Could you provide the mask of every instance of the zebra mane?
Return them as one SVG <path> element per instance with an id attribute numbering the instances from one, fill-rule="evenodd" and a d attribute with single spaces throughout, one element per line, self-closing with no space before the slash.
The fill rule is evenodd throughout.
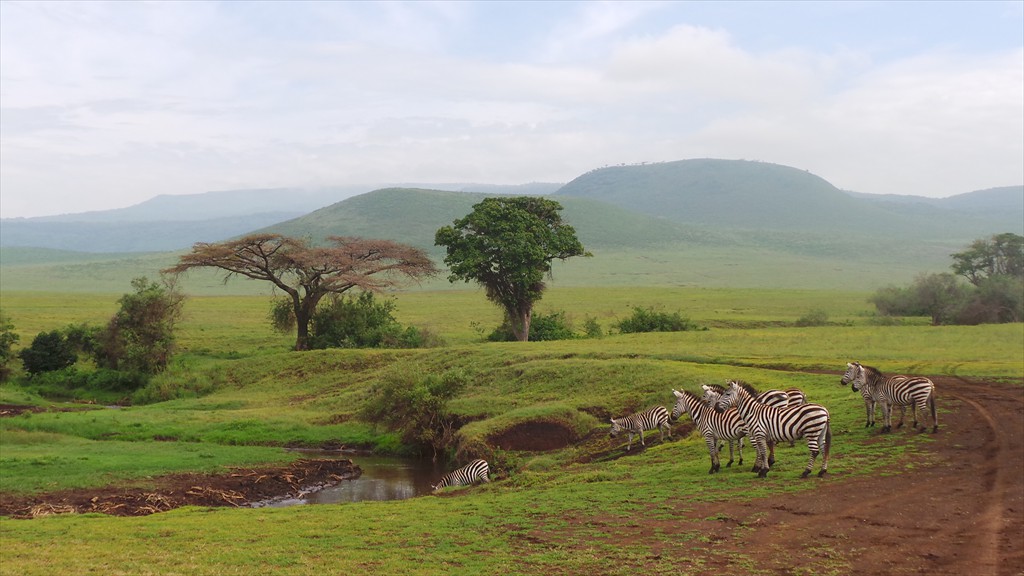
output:
<path id="1" fill-rule="evenodd" d="M 718 393 L 720 394 L 724 393 L 725 389 L 723 386 L 715 384 L 707 384 L 706 386 L 713 391 Z"/>
<path id="2" fill-rule="evenodd" d="M 756 397 L 759 393 L 753 386 L 741 380 L 736 380 L 735 383 L 742 388 L 749 394 L 753 397 Z"/>
<path id="3" fill-rule="evenodd" d="M 882 377 L 882 372 L 878 369 L 874 367 L 862 364 L 860 364 L 861 368 L 867 372 L 875 376 Z"/>
<path id="4" fill-rule="evenodd" d="M 701 398 L 695 394 L 687 390 L 681 390 L 680 392 L 684 395 L 689 399 L 698 403 L 700 402 Z"/>

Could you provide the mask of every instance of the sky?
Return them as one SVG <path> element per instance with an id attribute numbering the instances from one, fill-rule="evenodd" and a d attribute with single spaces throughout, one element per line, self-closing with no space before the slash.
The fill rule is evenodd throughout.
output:
<path id="1" fill-rule="evenodd" d="M 185 2 L 0 1 L 0 218 L 28 217 L 128 207 L 158 195 L 256 188 L 342 186 L 383 183 L 489 183 L 565 182 L 601 166 L 702 158 L 744 159 L 788 165 L 815 173 L 844 191 L 943 197 L 992 187 L 1024 184 L 1024 1 L 920 2 L 331 2 Z"/>

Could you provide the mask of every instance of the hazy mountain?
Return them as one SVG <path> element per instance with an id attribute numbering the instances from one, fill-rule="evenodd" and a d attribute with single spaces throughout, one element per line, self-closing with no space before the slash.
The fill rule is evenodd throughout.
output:
<path id="1" fill-rule="evenodd" d="M 0 245 L 98 252 L 168 251 L 186 249 L 198 241 L 215 242 L 262 229 L 300 236 L 353 235 L 390 238 L 433 249 L 433 232 L 465 214 L 485 195 L 549 194 L 565 206 L 564 214 L 587 244 L 625 248 L 667 245 L 681 241 L 701 243 L 779 245 L 817 252 L 844 251 L 854 238 L 894 242 L 908 239 L 961 243 L 1000 232 L 1024 233 L 1024 186 L 997 188 L 938 199 L 908 196 L 873 196 L 842 191 L 816 175 L 787 166 L 738 160 L 697 159 L 654 164 L 608 167 L 589 172 L 566 184 L 535 183 L 513 186 L 478 184 L 436 184 L 429 188 L 407 186 L 364 192 L 356 187 L 238 190 L 179 196 L 161 196 L 125 209 L 39 218 L 0 220 Z"/>
<path id="2" fill-rule="evenodd" d="M 688 224 L 719 228 L 863 235 L 880 234 L 896 237 L 925 235 L 932 238 L 971 237 L 1005 231 L 1024 232 L 1024 201 L 1015 207 L 1007 203 L 1010 193 L 975 192 L 936 203 L 922 198 L 916 203 L 908 196 L 888 202 L 842 191 L 818 176 L 788 166 L 738 160 L 696 159 L 654 164 L 608 167 L 589 172 L 573 180 L 554 194 L 553 198 L 573 197 L 597 200 L 631 210 Z M 1003 211 L 988 208 L 998 204 Z"/>

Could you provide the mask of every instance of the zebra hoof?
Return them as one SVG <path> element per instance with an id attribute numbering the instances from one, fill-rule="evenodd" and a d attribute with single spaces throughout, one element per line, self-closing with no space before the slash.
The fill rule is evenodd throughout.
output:
<path id="1" fill-rule="evenodd" d="M 932 432 L 933 434 L 938 432 L 938 427 L 937 425 L 933 427 Z"/>
<path id="2" fill-rule="evenodd" d="M 731 460 L 726 463 L 726 467 L 729 468 L 733 464 L 733 460 Z M 740 463 L 742 463 L 741 461 Z"/>
<path id="3" fill-rule="evenodd" d="M 818 476 L 820 478 L 824 477 L 827 473 L 827 471 L 823 469 L 819 471 Z"/>
<path id="4" fill-rule="evenodd" d="M 801 478 L 806 478 L 810 475 L 811 471 L 812 470 L 806 470 L 801 474 Z"/>
<path id="5" fill-rule="evenodd" d="M 768 470 L 766 469 L 761 469 L 758 474 L 759 477 L 762 478 L 766 478 L 768 473 Z"/>

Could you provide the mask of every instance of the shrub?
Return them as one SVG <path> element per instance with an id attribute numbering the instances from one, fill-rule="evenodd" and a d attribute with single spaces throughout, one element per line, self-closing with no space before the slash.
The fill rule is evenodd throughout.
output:
<path id="1" fill-rule="evenodd" d="M 96 361 L 100 367 L 128 372 L 155 374 L 164 370 L 169 362 L 174 343 L 173 330 L 180 316 L 184 297 L 173 285 L 150 282 L 143 276 L 132 280 L 131 284 L 135 291 L 131 294 L 126 294 L 119 300 L 120 308 L 105 328 L 96 336 Z"/>
<path id="2" fill-rule="evenodd" d="M 41 332 L 34 338 L 30 347 L 22 350 L 19 355 L 27 372 L 32 375 L 60 370 L 74 365 L 77 360 L 77 356 L 63 334 L 58 330 L 47 332 Z"/>
<path id="3" fill-rule="evenodd" d="M 411 327 L 403 328 L 393 316 L 395 305 L 393 301 L 376 302 L 372 293 L 365 292 L 356 297 L 334 296 L 325 304 L 319 307 L 312 318 L 309 342 L 310 349 L 343 348 L 412 348 L 425 346 L 429 343 L 436 344 L 439 340 L 428 332 Z"/>
<path id="4" fill-rule="evenodd" d="M 655 312 L 653 308 L 634 307 L 632 316 L 619 322 L 617 326 L 621 333 L 668 332 L 696 330 L 701 328 L 684 317 L 678 312 L 670 314 L 665 312 Z"/>
<path id="5" fill-rule="evenodd" d="M 546 315 L 537 313 L 532 316 L 529 333 L 529 341 L 542 341 L 565 340 L 578 338 L 574 331 L 571 323 L 566 320 L 564 312 L 555 312 Z M 486 338 L 493 342 L 503 342 L 518 341 L 510 323 L 507 319 Z"/>
<path id="6" fill-rule="evenodd" d="M 450 371 L 443 374 L 428 374 L 424 376 L 408 371 L 388 373 L 370 392 L 370 396 L 360 412 L 360 416 L 367 421 L 384 425 L 388 430 L 400 432 L 403 444 L 420 448 L 432 448 L 434 459 L 453 443 L 457 419 L 448 411 L 447 402 L 464 388 L 468 379 L 462 371 Z"/>
<path id="7" fill-rule="evenodd" d="M 13 345 L 20 339 L 19 335 L 14 332 L 14 327 L 9 318 L 0 312 L 0 382 L 6 381 L 9 377 L 12 371 L 10 366 L 15 356 L 13 349 Z"/>
<path id="8" fill-rule="evenodd" d="M 803 316 L 796 321 L 795 325 L 799 327 L 824 326 L 828 324 L 828 315 L 826 311 L 819 309 L 815 309 L 809 311 Z"/>

